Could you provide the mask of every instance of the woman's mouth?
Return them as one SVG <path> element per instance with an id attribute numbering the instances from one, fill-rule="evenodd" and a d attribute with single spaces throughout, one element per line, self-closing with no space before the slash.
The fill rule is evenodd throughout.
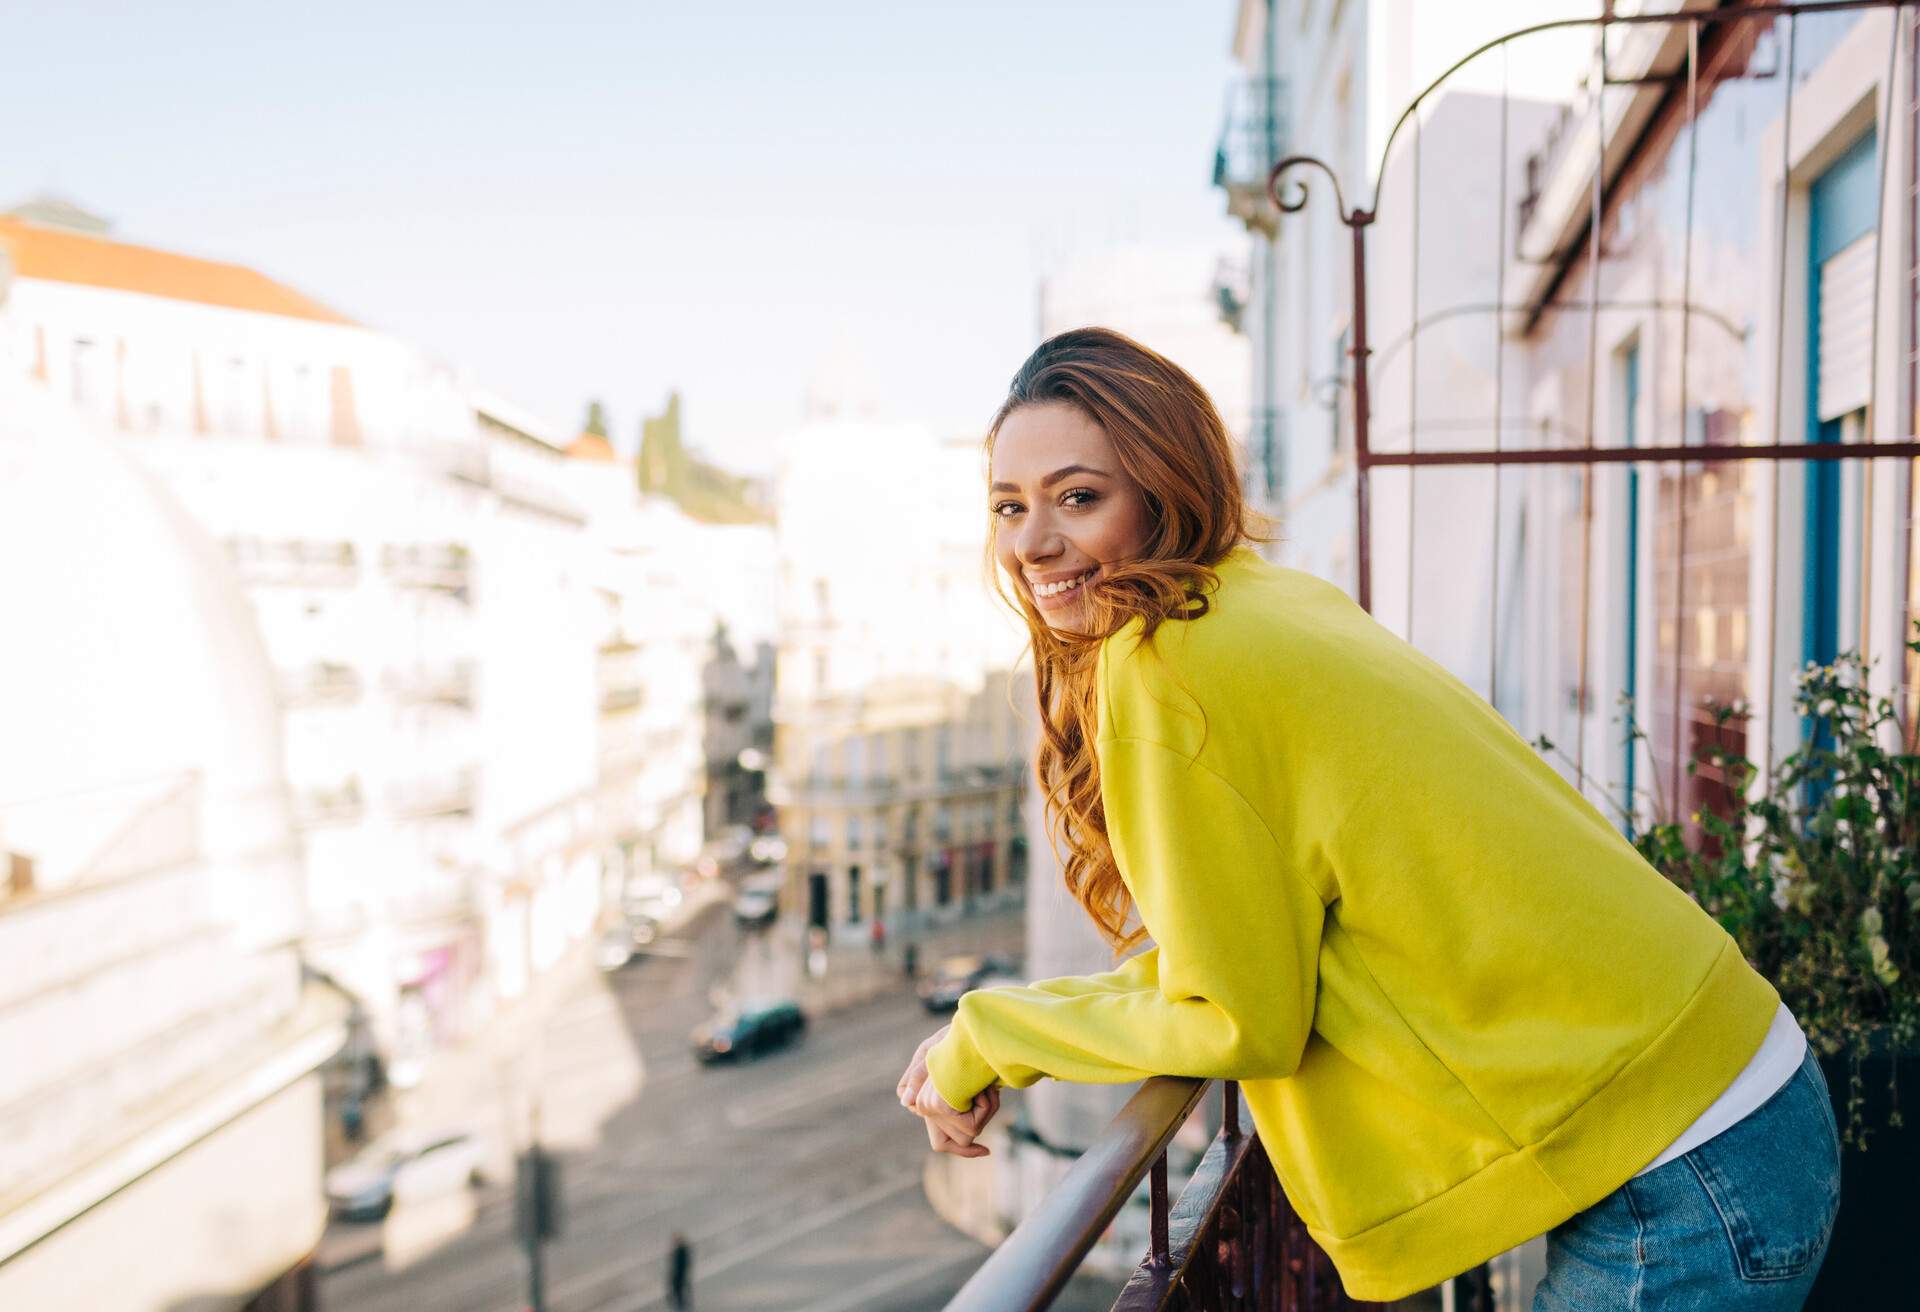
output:
<path id="1" fill-rule="evenodd" d="M 1031 583 L 1030 589 L 1038 606 L 1043 609 L 1050 609 L 1065 605 L 1076 599 L 1081 588 L 1097 572 L 1097 566 L 1071 578 L 1047 583 Z"/>

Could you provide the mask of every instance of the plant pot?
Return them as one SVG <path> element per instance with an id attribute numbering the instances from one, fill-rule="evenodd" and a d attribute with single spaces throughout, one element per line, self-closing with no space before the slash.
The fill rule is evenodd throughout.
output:
<path id="1" fill-rule="evenodd" d="M 1914 1280 L 1910 1264 L 1920 1206 L 1915 1183 L 1920 1180 L 1920 1051 L 1893 1056 L 1876 1054 L 1861 1061 L 1864 1124 L 1872 1129 L 1867 1149 L 1843 1148 L 1841 1204 L 1830 1245 L 1805 1309 L 1838 1312 L 1911 1306 Z M 1836 1122 L 1845 1128 L 1848 1079 L 1847 1056 L 1818 1057 L 1832 1098 Z M 1888 1085 L 1896 1064 L 1907 1126 L 1895 1130 L 1886 1124 L 1892 1103 Z"/>

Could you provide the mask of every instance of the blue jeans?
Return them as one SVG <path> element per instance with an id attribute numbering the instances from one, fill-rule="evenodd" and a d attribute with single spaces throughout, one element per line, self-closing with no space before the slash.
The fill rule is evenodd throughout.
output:
<path id="1" fill-rule="evenodd" d="M 1547 1274 L 1534 1296 L 1533 1312 L 1789 1312 L 1802 1307 L 1824 1257 L 1839 1203 L 1840 1174 L 1838 1137 L 1826 1083 L 1811 1048 L 1797 1073 L 1763 1105 L 1718 1135 L 1653 1171 L 1636 1178 L 1547 1233 Z"/>

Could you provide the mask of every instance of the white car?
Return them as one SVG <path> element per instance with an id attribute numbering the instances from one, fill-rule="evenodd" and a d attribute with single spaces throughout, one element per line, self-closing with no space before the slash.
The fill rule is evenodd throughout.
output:
<path id="1" fill-rule="evenodd" d="M 345 1220 L 375 1220 L 383 1218 L 398 1203 L 423 1200 L 484 1183 L 485 1148 L 479 1133 L 464 1129 L 421 1130 L 403 1128 L 374 1141 L 350 1161 L 327 1173 L 324 1185 L 332 1214 Z"/>

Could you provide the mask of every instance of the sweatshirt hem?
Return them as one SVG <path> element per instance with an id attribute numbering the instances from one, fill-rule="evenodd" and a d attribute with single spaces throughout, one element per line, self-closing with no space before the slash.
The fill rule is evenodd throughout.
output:
<path id="1" fill-rule="evenodd" d="M 1422 1290 L 1541 1234 L 1612 1193 L 1676 1139 L 1715 1100 L 1754 1055 L 1780 1001 L 1772 985 L 1750 967 L 1729 938 L 1686 1007 L 1651 1044 L 1538 1141 L 1498 1159 L 1445 1192 L 1345 1239 L 1308 1225 L 1313 1238 L 1329 1253 L 1351 1298 L 1386 1302 Z"/>

